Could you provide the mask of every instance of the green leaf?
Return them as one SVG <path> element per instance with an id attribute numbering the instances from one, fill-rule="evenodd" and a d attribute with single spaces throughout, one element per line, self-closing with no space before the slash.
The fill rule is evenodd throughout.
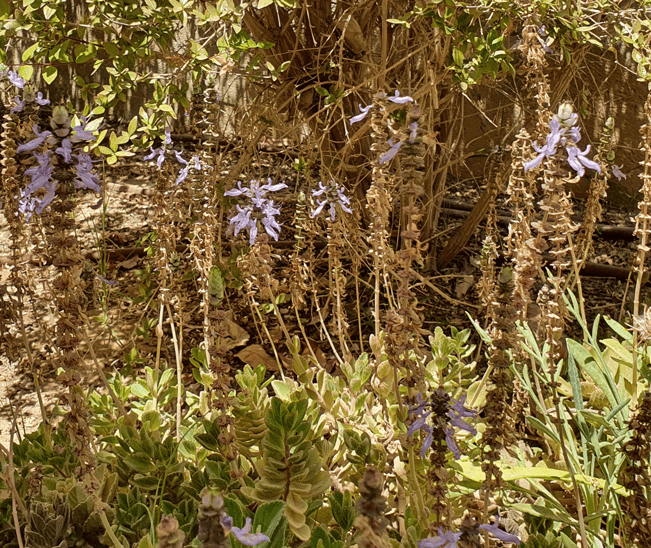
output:
<path id="1" fill-rule="evenodd" d="M 275 2 L 272 0 L 258 0 L 257 7 L 257 9 L 262 9 L 273 4 Z"/>
<path id="2" fill-rule="evenodd" d="M 263 504 L 257 509 L 252 525 L 252 532 L 261 531 L 269 537 L 270 541 L 259 545 L 258 548 L 282 548 L 284 545 L 284 537 L 287 524 L 287 520 L 283 514 L 285 506 L 284 502 L 280 501 L 276 501 Z"/>
<path id="3" fill-rule="evenodd" d="M 37 42 L 31 46 L 24 51 L 22 55 L 22 61 L 25 62 L 33 57 L 35 52 L 37 51 L 41 43 Z"/>
<path id="4" fill-rule="evenodd" d="M 224 496 L 224 505 L 226 512 L 233 520 L 233 525 L 237 527 L 243 527 L 245 523 L 245 519 L 246 511 L 243 507 L 241 502 L 235 497 L 231 496 Z"/>
<path id="5" fill-rule="evenodd" d="M 584 348 L 581 344 L 568 338 L 566 342 L 569 350 L 583 371 L 585 371 L 595 382 L 604 393 L 608 399 L 612 407 L 616 407 L 619 402 L 619 394 L 614 394 L 603 372 L 593 357 L 588 350 Z"/>
<path id="6" fill-rule="evenodd" d="M 42 73 L 43 79 L 48 85 L 50 84 L 56 79 L 58 72 L 56 67 L 49 65 L 44 68 Z"/>
<path id="7" fill-rule="evenodd" d="M 132 455 L 128 455 L 123 458 L 124 463 L 135 471 L 142 474 L 148 474 L 156 471 L 156 466 L 151 462 L 151 458 L 141 453 L 137 453 Z"/>
<path id="8" fill-rule="evenodd" d="M 460 50 L 454 47 L 453 52 L 453 59 L 456 65 L 460 67 L 463 66 L 464 62 L 464 53 Z"/>
<path id="9" fill-rule="evenodd" d="M 583 409 L 583 400 L 582 391 L 579 374 L 576 365 L 573 355 L 569 353 L 568 360 L 568 372 L 572 389 L 574 399 L 575 407 L 579 411 Z"/>
<path id="10" fill-rule="evenodd" d="M 138 117 L 134 116 L 130 122 L 128 127 L 128 131 L 129 135 L 133 135 L 135 132 L 137 128 L 138 124 Z"/>
<path id="11" fill-rule="evenodd" d="M 12 4 L 7 0 L 0 0 L 0 20 L 4 20 L 5 19 L 11 14 Z"/>
<path id="12" fill-rule="evenodd" d="M 120 51 L 117 45 L 111 42 L 104 42 L 102 45 L 107 53 L 112 58 L 118 57 L 120 55 Z"/>
<path id="13" fill-rule="evenodd" d="M 328 498 L 334 520 L 341 527 L 344 532 L 347 532 L 351 530 L 356 516 L 356 512 L 352 500 L 352 495 L 348 490 L 343 493 L 335 490 Z"/>
<path id="14" fill-rule="evenodd" d="M 572 518 L 568 513 L 560 514 L 546 507 L 534 504 L 517 503 L 510 506 L 511 507 L 524 513 L 551 520 L 554 522 L 561 522 L 576 528 L 578 528 L 578 522 Z"/>
<path id="15" fill-rule="evenodd" d="M 154 477 L 144 475 L 143 476 L 136 474 L 130 481 L 135 485 L 141 489 L 148 491 L 155 491 L 159 489 L 161 482 L 160 480 Z"/>
<path id="16" fill-rule="evenodd" d="M 17 71 L 20 76 L 25 80 L 28 81 L 32 78 L 34 71 L 33 66 L 31 65 L 23 65 L 19 67 L 18 67 Z"/>
<path id="17" fill-rule="evenodd" d="M 604 318 L 608 325 L 614 331 L 624 340 L 632 343 L 633 339 L 633 333 L 614 319 L 607 317 Z"/>
<path id="18" fill-rule="evenodd" d="M 92 44 L 87 45 L 80 45 L 76 46 L 74 50 L 75 58 L 76 63 L 80 64 L 88 61 L 95 58 L 97 54 L 97 48 Z"/>
<path id="19" fill-rule="evenodd" d="M 176 114 L 172 107 L 170 105 L 166 104 L 163 104 L 159 105 L 159 110 L 169 113 L 175 120 L 176 118 Z"/>
<path id="20" fill-rule="evenodd" d="M 293 393 L 293 389 L 288 386 L 284 381 L 278 381 L 274 380 L 271 384 L 277 397 L 281 400 L 288 403 L 291 401 L 291 394 Z"/>

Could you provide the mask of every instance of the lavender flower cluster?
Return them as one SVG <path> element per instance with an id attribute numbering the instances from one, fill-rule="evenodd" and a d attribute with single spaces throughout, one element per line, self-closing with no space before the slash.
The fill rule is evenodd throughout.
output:
<path id="1" fill-rule="evenodd" d="M 250 202 L 243 207 L 237 204 L 236 208 L 238 213 L 231 218 L 230 222 L 234 227 L 234 236 L 243 230 L 247 230 L 249 234 L 249 244 L 254 245 L 258 232 L 258 220 L 262 225 L 265 231 L 277 241 L 282 226 L 275 218 L 280 212 L 280 206 L 276 206 L 272 200 L 266 197 L 268 192 L 274 192 L 288 187 L 283 183 L 273 184 L 269 177 L 267 184 L 262 185 L 255 179 L 251 180 L 248 187 L 243 187 L 241 181 L 238 181 L 238 187 L 225 192 L 223 196 L 245 196 Z"/>
<path id="2" fill-rule="evenodd" d="M 324 196 L 321 200 L 316 199 L 317 207 L 313 212 L 312 217 L 318 216 L 324 209 L 327 205 L 329 207 L 331 220 L 334 222 L 336 217 L 336 210 L 338 205 L 345 213 L 352 213 L 350 206 L 350 199 L 346 196 L 344 187 L 337 185 L 333 180 L 328 186 L 319 181 L 319 190 L 312 190 L 312 197 Z"/>
<path id="3" fill-rule="evenodd" d="M 156 163 L 159 170 L 161 169 L 166 157 L 167 152 L 173 152 L 177 162 L 183 165 L 179 173 L 175 183 L 179 184 L 187 178 L 190 169 L 194 169 L 200 171 L 207 169 L 212 169 L 212 167 L 201 163 L 198 155 L 193 155 L 189 162 L 183 158 L 181 151 L 171 149 L 173 145 L 170 128 L 166 128 L 165 133 L 165 138 L 162 146 L 156 149 L 150 146 L 150 154 L 143 157 L 143 160 L 148 161 L 156 158 Z"/>
<path id="4" fill-rule="evenodd" d="M 534 149 L 538 154 L 535 158 L 524 164 L 524 172 L 536 168 L 542 163 L 543 159 L 555 157 L 559 146 L 565 149 L 567 161 L 571 168 L 575 170 L 578 176 L 583 176 L 586 168 L 601 172 L 601 168 L 598 163 L 588 158 L 587 155 L 592 147 L 588 144 L 585 150 L 581 151 L 576 145 L 581 139 L 580 129 L 577 125 L 578 119 L 578 114 L 574 113 L 571 103 L 564 103 L 559 106 L 558 113 L 554 115 L 550 123 L 550 132 L 547 136 L 545 146 L 539 147 L 536 141 L 533 145 Z"/>
<path id="5" fill-rule="evenodd" d="M 393 137 L 388 140 L 389 150 L 379 156 L 379 164 L 381 165 L 393 159 L 397 154 L 403 143 L 401 140 L 395 140 Z M 400 92 L 396 90 L 393 96 L 387 97 L 388 100 L 396 104 L 406 104 L 414 101 L 414 99 L 408 96 L 400 96 Z M 357 123 L 365 118 L 372 107 L 372 104 L 364 107 L 360 104 L 359 107 L 361 111 L 359 115 L 353 116 L 350 120 L 351 124 Z M 409 141 L 412 145 L 417 137 L 418 123 L 413 121 L 410 125 L 410 132 Z M 385 93 L 379 93 L 378 97 L 386 97 Z"/>
<path id="6" fill-rule="evenodd" d="M 462 419 L 475 417 L 476 412 L 464 407 L 466 397 L 465 395 L 459 400 L 452 399 L 442 387 L 432 393 L 431 399 L 423 400 L 421 394 L 417 395 L 417 405 L 412 407 L 407 411 L 409 415 L 415 414 L 419 417 L 409 426 L 407 434 L 410 438 L 418 429 L 427 434 L 421 448 L 420 455 L 424 458 L 433 443 L 435 430 L 443 428 L 445 433 L 445 440 L 448 447 L 456 459 L 460 458 L 460 453 L 454 438 L 455 428 L 465 430 L 476 436 L 476 430 Z M 432 416 L 433 421 L 427 421 Z"/>
<path id="7" fill-rule="evenodd" d="M 499 516 L 496 516 L 496 524 L 478 524 L 472 518 L 472 527 L 465 527 L 462 522 L 462 531 L 455 533 L 451 531 L 444 531 L 440 526 L 438 530 L 439 534 L 435 537 L 431 537 L 418 541 L 419 548 L 458 548 L 458 542 L 464 540 L 462 537 L 466 534 L 469 536 L 478 535 L 479 530 L 486 530 L 496 538 L 507 543 L 521 544 L 520 539 L 514 535 L 507 533 L 499 528 Z M 464 519 L 464 522 L 468 520 Z"/>
<path id="8" fill-rule="evenodd" d="M 93 160 L 83 149 L 84 144 L 95 139 L 92 133 L 86 129 L 87 120 L 83 115 L 79 124 L 73 126 L 70 115 L 64 106 L 56 106 L 53 110 L 50 120 L 51 131 L 47 130 L 40 132 L 37 124 L 32 127 L 36 138 L 17 147 L 16 153 L 31 152 L 38 163 L 24 172 L 32 180 L 21 193 L 18 210 L 29 220 L 33 212 L 40 214 L 51 203 L 55 196 L 58 180 L 53 178 L 55 168 L 60 162 L 71 165 L 75 177 L 72 182 L 75 188 L 91 189 L 101 195 L 99 179 L 93 170 Z M 40 189 L 46 192 L 41 198 L 34 195 Z M 52 148 L 57 159 L 53 164 Z M 93 207 L 100 207 L 101 200 Z M 41 149 L 40 154 L 36 149 Z"/>

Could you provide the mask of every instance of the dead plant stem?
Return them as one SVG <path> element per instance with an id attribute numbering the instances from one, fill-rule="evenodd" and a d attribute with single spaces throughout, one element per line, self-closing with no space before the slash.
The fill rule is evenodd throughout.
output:
<path id="1" fill-rule="evenodd" d="M 178 444 L 181 440 L 180 428 L 181 424 L 182 396 L 182 325 L 180 325 L 178 338 L 177 338 L 175 326 L 170 306 L 167 303 L 165 304 L 169 318 L 174 348 L 177 367 L 177 388 L 176 401 L 177 405 L 176 420 L 176 438 Z M 182 321 L 181 315 L 179 313 L 180 321 L 181 323 Z"/>

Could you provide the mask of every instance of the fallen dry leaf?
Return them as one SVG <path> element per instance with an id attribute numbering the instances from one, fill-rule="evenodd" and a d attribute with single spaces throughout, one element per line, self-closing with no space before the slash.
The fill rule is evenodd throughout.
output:
<path id="1" fill-rule="evenodd" d="M 276 360 L 267 353 L 261 345 L 257 344 L 253 344 L 248 346 L 235 355 L 235 356 L 252 367 L 256 367 L 262 363 L 268 371 L 278 371 L 279 369 Z"/>

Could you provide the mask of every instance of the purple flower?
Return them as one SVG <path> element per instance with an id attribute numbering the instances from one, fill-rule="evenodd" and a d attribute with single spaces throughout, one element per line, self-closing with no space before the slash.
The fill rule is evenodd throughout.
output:
<path id="1" fill-rule="evenodd" d="M 85 116 L 81 116 L 81 123 L 77 125 L 72 127 L 73 134 L 70 139 L 72 143 L 77 143 L 83 141 L 95 141 L 95 136 L 91 132 L 86 130 L 85 128 L 87 124 Z"/>
<path id="2" fill-rule="evenodd" d="M 25 175 L 31 177 L 31 182 L 26 187 L 24 192 L 28 196 L 47 185 L 51 177 L 54 167 L 51 163 L 50 156 L 51 151 L 46 149 L 42 154 L 36 153 L 34 155 L 38 162 L 38 166 L 34 166 L 25 170 Z"/>
<path id="3" fill-rule="evenodd" d="M 567 161 L 571 168 L 580 176 L 585 175 L 585 168 L 592 169 L 600 173 L 601 169 L 598 163 L 586 157 L 590 150 L 590 144 L 583 152 L 576 145 L 581 139 L 580 128 L 576 125 L 578 121 L 578 114 L 574 113 L 572 107 L 569 103 L 563 103 L 550 122 L 550 132 L 546 138 L 546 143 L 544 147 L 539 147 L 537 142 L 533 142 L 533 148 L 539 154 L 533 159 L 523 165 L 525 172 L 540 166 L 544 158 L 550 158 L 556 156 L 558 146 L 564 147 L 567 155 Z"/>
<path id="4" fill-rule="evenodd" d="M 93 173 L 93 163 L 91 158 L 88 154 L 81 152 L 74 156 L 76 162 L 75 169 L 77 177 L 73 182 L 75 188 L 80 188 L 91 189 L 101 195 L 101 188 L 99 179 L 95 173 Z"/>
<path id="5" fill-rule="evenodd" d="M 66 163 L 71 163 L 72 159 L 72 147 L 70 139 L 63 139 L 60 146 L 54 151 L 58 154 L 63 158 Z"/>
<path id="6" fill-rule="evenodd" d="M 621 170 L 622 167 L 623 167 L 623 163 L 622 166 L 613 165 L 611 166 L 612 173 L 620 182 L 622 178 L 625 179 L 627 178 L 626 174 L 624 174 Z"/>
<path id="7" fill-rule="evenodd" d="M 100 280 L 102 282 L 107 285 L 118 285 L 119 282 L 115 281 L 111 281 L 104 277 L 100 275 L 96 274 L 96 278 Z"/>
<path id="8" fill-rule="evenodd" d="M 267 192 L 275 192 L 282 189 L 287 188 L 287 185 L 283 183 L 273 184 L 271 178 L 268 178 L 268 183 L 261 186 L 258 181 L 259 180 L 254 179 L 250 181 L 249 187 L 243 187 L 241 181 L 237 182 L 238 187 L 224 192 L 224 196 L 239 196 L 244 195 L 253 201 L 254 203 L 258 201 L 263 200 Z"/>
<path id="9" fill-rule="evenodd" d="M 275 216 L 280 214 L 280 207 L 274 207 L 273 200 L 267 200 L 261 209 L 262 213 L 264 216 L 261 220 L 266 232 L 277 241 L 278 241 L 279 234 L 282 226 L 276 221 Z"/>
<path id="10" fill-rule="evenodd" d="M 33 131 L 38 137 L 28 142 L 17 147 L 16 151 L 17 153 L 29 151 L 33 151 L 44 143 L 52 134 L 51 132 L 46 130 L 42 132 L 39 132 L 38 125 L 33 125 Z"/>
<path id="11" fill-rule="evenodd" d="M 571 167 L 576 171 L 579 176 L 583 176 L 585 172 L 584 166 L 600 173 L 601 169 L 598 163 L 585 157 L 590 151 L 591 146 L 587 145 L 585 151 L 581 151 L 577 146 L 570 146 L 566 147 L 568 155 L 567 160 Z"/>
<path id="12" fill-rule="evenodd" d="M 50 100 L 46 99 L 43 97 L 43 93 L 39 91 L 34 99 L 35 102 L 40 105 L 43 106 L 50 104 Z"/>
<path id="13" fill-rule="evenodd" d="M 329 205 L 331 220 L 334 222 L 336 214 L 336 206 L 338 203 L 342 210 L 348 213 L 352 213 L 352 209 L 350 207 L 350 199 L 345 195 L 343 186 L 338 186 L 334 181 L 329 185 L 324 185 L 320 180 L 319 185 L 319 190 L 312 190 L 312 196 L 315 197 L 326 194 L 322 200 L 316 200 L 317 204 L 317 208 L 312 213 L 312 217 L 315 217 L 320 214 L 326 205 Z"/>
<path id="14" fill-rule="evenodd" d="M 52 149 L 46 148 L 41 154 L 34 151 L 44 144 L 54 147 L 54 153 L 60 156 L 65 164 L 73 164 L 72 168 L 61 169 L 72 169 L 77 177 L 72 181 L 76 188 L 89 188 L 101 195 L 101 189 L 97 175 L 93 171 L 93 162 L 89 155 L 78 149 L 73 148 L 73 143 L 94 139 L 92 135 L 84 129 L 86 121 L 82 116 L 82 124 L 74 127 L 75 135 L 64 138 L 55 136 L 49 131 L 40 132 L 37 125 L 32 128 L 37 137 L 31 141 L 18 147 L 17 152 L 33 151 L 33 155 L 39 164 L 26 169 L 24 174 L 32 179 L 22 192 L 18 209 L 29 219 L 34 211 L 39 214 L 53 201 L 58 183 L 53 177 L 55 167 L 51 161 Z M 65 107 L 56 107 L 51 120 L 52 127 L 69 127 L 69 116 Z M 40 198 L 33 195 L 40 190 L 44 190 L 45 194 Z M 100 207 L 101 201 L 94 207 Z"/>
<path id="15" fill-rule="evenodd" d="M 17 97 L 14 97 L 14 101 L 17 105 L 11 109 L 11 113 L 16 113 L 21 112 L 24 107 L 25 103 L 25 102 L 21 100 L 19 96 L 15 96 Z"/>
<path id="16" fill-rule="evenodd" d="M 421 448 L 420 455 L 424 458 L 431 447 L 435 436 L 441 441 L 444 439 L 448 448 L 453 454 L 456 459 L 460 458 L 460 453 L 454 438 L 455 428 L 462 429 L 476 436 L 476 430 L 462 419 L 475 417 L 476 412 L 464 407 L 465 395 L 458 401 L 450 398 L 443 388 L 438 388 L 429 399 L 423 400 L 420 394 L 417 395 L 417 405 L 412 407 L 407 412 L 418 416 L 408 428 L 407 433 L 410 438 L 418 429 L 427 434 Z"/>
<path id="17" fill-rule="evenodd" d="M 25 175 L 31 177 L 31 181 L 21 193 L 21 199 L 19 205 L 19 211 L 26 215 L 28 221 L 33 211 L 39 214 L 51 203 L 54 198 L 58 181 L 51 178 L 54 168 L 51 163 L 50 155 L 51 151 L 47 150 L 41 154 L 35 153 L 34 155 L 40 165 L 31 167 L 25 171 Z M 45 195 L 40 199 L 32 195 L 41 189 L 45 190 Z"/>
<path id="18" fill-rule="evenodd" d="M 244 207 L 236 206 L 238 213 L 229 220 L 234 227 L 234 235 L 237 236 L 239 232 L 245 229 L 249 231 L 249 243 L 253 245 L 258 233 L 258 220 L 262 223 L 264 230 L 277 241 L 281 228 L 281 224 L 277 222 L 276 217 L 280 212 L 280 207 L 276 207 L 273 201 L 265 197 L 268 192 L 274 192 L 288 187 L 283 183 L 273 184 L 270 177 L 266 185 L 260 185 L 256 179 L 250 181 L 249 187 L 243 187 L 241 181 L 237 181 L 238 187 L 225 192 L 223 196 L 244 196 L 250 200 L 251 204 Z"/>
<path id="19" fill-rule="evenodd" d="M 164 162 L 167 152 L 172 146 L 171 129 L 166 128 L 165 133 L 164 144 L 159 148 L 155 149 L 151 146 L 150 149 L 151 153 L 143 157 L 143 160 L 148 161 L 156 158 L 157 166 L 160 170 Z M 188 163 L 182 156 L 181 152 L 176 150 L 172 150 L 178 162 L 185 166 L 181 171 L 176 181 L 177 185 L 187 177 L 188 171 L 185 167 L 187 167 Z"/>
<path id="20" fill-rule="evenodd" d="M 418 544 L 419 548 L 457 548 L 457 544 L 462 534 L 461 532 L 453 533 L 450 531 L 443 532 L 442 526 L 438 528 L 439 535 L 436 537 L 432 537 L 420 540 Z"/>
<path id="21" fill-rule="evenodd" d="M 43 99 L 43 93 L 39 91 L 35 98 L 30 90 L 24 93 L 24 97 L 22 100 L 19 96 L 14 97 L 14 101 L 17 106 L 13 107 L 10 112 L 14 113 L 21 112 L 26 104 L 36 101 L 35 102 L 43 107 L 51 102 L 47 99 Z"/>
<path id="22" fill-rule="evenodd" d="M 495 537 L 500 540 L 507 543 L 513 543 L 517 545 L 522 544 L 519 538 L 504 531 L 499 528 L 499 514 L 496 518 L 496 524 L 483 524 L 479 525 L 479 529 L 485 530 L 491 533 Z"/>
<path id="23" fill-rule="evenodd" d="M 382 154 L 379 159 L 379 163 L 380 165 L 393 159 L 397 154 L 402 144 L 402 141 L 394 142 L 393 138 L 390 138 L 388 142 L 389 146 L 390 146 L 389 150 Z"/>
<path id="24" fill-rule="evenodd" d="M 158 156 L 157 163 L 157 167 L 160 169 L 165 159 L 165 148 L 162 147 L 158 149 L 153 149 L 155 148 L 151 147 L 150 148 L 151 153 L 143 157 L 143 160 L 147 161 L 151 160 L 157 156 Z"/>
<path id="25" fill-rule="evenodd" d="M 252 547 L 264 542 L 269 542 L 270 540 L 268 536 L 262 533 L 251 533 L 252 522 L 251 518 L 247 517 L 246 520 L 245 526 L 241 529 L 237 527 L 233 526 L 233 519 L 225 513 L 224 513 L 221 518 L 220 522 L 225 531 L 232 533 L 238 541 L 246 546 Z"/>
<path id="26" fill-rule="evenodd" d="M 14 71 L 10 70 L 9 70 L 7 74 L 7 76 L 10 82 L 15 86 L 21 89 L 23 89 L 25 85 L 25 80 Z"/>
<path id="27" fill-rule="evenodd" d="M 516 536 L 499 529 L 499 516 L 496 516 L 496 524 L 484 524 L 478 525 L 474 518 L 465 517 L 461 525 L 461 531 L 456 533 L 449 531 L 444 532 L 440 526 L 438 530 L 439 535 L 435 537 L 430 537 L 419 541 L 419 548 L 457 548 L 457 543 L 461 540 L 468 541 L 478 537 L 479 533 L 479 529 L 486 530 L 498 539 L 506 543 L 512 543 L 520 546 L 521 542 Z"/>
<path id="28" fill-rule="evenodd" d="M 364 106 L 363 108 L 361 104 L 359 104 L 359 108 L 361 112 L 360 114 L 353 117 L 350 120 L 351 125 L 364 119 L 372 107 L 372 104 L 365 107 Z"/>
<path id="29" fill-rule="evenodd" d="M 450 424 L 454 427 L 468 431 L 474 436 L 476 433 L 476 429 L 461 419 L 463 418 L 474 418 L 476 415 L 476 411 L 465 408 L 464 405 L 466 399 L 466 395 L 464 395 L 458 400 L 450 399 L 451 405 L 449 405 L 448 415 L 450 418 Z"/>
<path id="30" fill-rule="evenodd" d="M 189 173 L 189 169 L 194 169 L 197 171 L 201 171 L 205 169 L 213 169 L 213 167 L 202 164 L 200 160 L 198 155 L 194 155 L 190 160 L 190 162 L 186 162 L 181 156 L 180 158 L 180 153 L 176 153 L 177 155 L 177 160 L 181 163 L 186 165 L 180 170 L 178 178 L 176 180 L 176 184 L 178 184 L 186 179 Z"/>
<path id="31" fill-rule="evenodd" d="M 412 98 L 408 96 L 400 97 L 400 91 L 396 90 L 393 97 L 391 96 L 388 97 L 388 100 L 394 103 L 399 104 L 405 104 L 409 102 L 414 102 L 413 98 Z"/>

